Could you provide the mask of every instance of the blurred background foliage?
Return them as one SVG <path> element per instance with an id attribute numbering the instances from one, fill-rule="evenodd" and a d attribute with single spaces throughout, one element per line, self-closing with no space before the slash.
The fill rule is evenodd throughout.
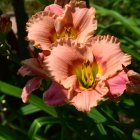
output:
<path id="1" fill-rule="evenodd" d="M 125 93 L 119 100 L 112 102 L 106 100 L 101 103 L 89 113 L 78 112 L 73 106 L 67 105 L 56 107 L 49 107 L 44 104 L 42 100 L 42 87 L 33 94 L 28 104 L 23 104 L 20 98 L 22 88 L 25 84 L 29 77 L 22 78 L 21 76 L 17 75 L 17 71 L 20 67 L 20 61 L 30 57 L 27 47 L 28 43 L 25 38 L 26 38 L 25 25 L 29 17 L 39 11 L 44 9 L 46 5 L 53 3 L 53 0 L 4 0 L 0 0 L 0 14 L 8 14 L 13 22 L 13 24 L 17 24 L 17 30 L 15 26 L 9 31 L 5 33 L 0 33 L 0 140 L 66 140 L 93 140 L 91 139 L 100 140 L 140 140 L 140 114 L 139 110 L 140 104 L 140 94 L 130 95 Z M 104 35 L 109 34 L 117 37 L 121 42 L 121 47 L 125 53 L 126 52 L 132 55 L 132 64 L 128 67 L 140 73 L 139 61 L 140 63 L 140 13 L 139 15 L 140 7 L 140 0 L 90 0 L 86 0 L 90 5 L 96 8 L 97 12 L 96 16 L 98 21 L 98 28 L 95 35 L 99 34 Z"/>

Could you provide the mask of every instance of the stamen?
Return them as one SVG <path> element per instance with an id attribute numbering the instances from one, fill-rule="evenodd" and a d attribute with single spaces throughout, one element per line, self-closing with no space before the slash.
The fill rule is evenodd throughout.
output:
<path id="1" fill-rule="evenodd" d="M 75 39 L 77 36 L 76 31 L 71 27 L 64 27 L 63 31 L 59 34 L 57 33 L 56 32 L 53 36 L 53 40 L 56 41 L 58 39 L 65 38 L 66 39 L 70 38 L 71 39 Z"/>
<path id="2" fill-rule="evenodd" d="M 95 79 L 97 72 L 97 67 L 93 67 L 96 66 L 89 63 L 91 62 L 87 60 L 87 62 L 86 60 L 83 64 L 82 62 L 82 65 L 77 67 L 75 71 L 76 74 L 79 81 L 79 84 L 82 89 L 88 89 L 94 87 L 95 83 Z"/>

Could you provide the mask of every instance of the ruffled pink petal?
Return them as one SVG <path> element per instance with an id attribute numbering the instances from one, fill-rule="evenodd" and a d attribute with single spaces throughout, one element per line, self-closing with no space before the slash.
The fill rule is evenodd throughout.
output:
<path id="1" fill-rule="evenodd" d="M 33 73 L 31 69 L 27 66 L 23 65 L 25 66 L 21 66 L 17 73 L 18 74 L 22 75 L 23 77 L 27 75 L 33 75 Z"/>
<path id="2" fill-rule="evenodd" d="M 87 9 L 89 8 L 75 8 L 75 11 L 73 13 L 73 23 L 74 27 L 76 30 L 78 35 L 77 38 L 77 42 L 79 43 L 83 43 L 87 41 L 88 39 L 92 37 L 94 33 L 97 28 L 97 20 L 95 18 L 95 9 L 93 8 Z"/>
<path id="3" fill-rule="evenodd" d="M 94 88 L 96 89 L 90 90 L 85 90 L 78 93 L 76 93 L 76 95 L 72 98 L 73 99 L 69 102 L 77 108 L 77 110 L 85 112 L 87 112 L 91 111 L 91 108 L 97 106 L 98 102 L 102 100 L 104 95 L 106 95 L 108 92 L 108 88 L 104 86 L 104 83 L 98 83 L 96 87 Z"/>
<path id="4" fill-rule="evenodd" d="M 56 15 L 50 12 L 46 11 L 42 11 L 31 17 L 27 24 L 27 29 L 28 33 L 27 37 L 30 42 L 31 43 L 35 46 L 41 49 L 42 50 L 49 50 L 52 42 L 54 41 L 50 39 L 52 38 L 52 33 L 55 31 L 54 26 L 54 19 Z"/>
<path id="5" fill-rule="evenodd" d="M 49 11 L 56 14 L 57 15 L 61 15 L 63 13 L 63 9 L 60 5 L 56 4 L 51 4 L 53 5 L 50 5 L 44 8 L 46 9 L 43 11 Z"/>
<path id="6" fill-rule="evenodd" d="M 77 76 L 75 75 L 73 75 L 67 78 L 61 82 L 61 86 L 62 84 L 64 88 L 68 90 L 68 91 L 66 95 L 67 99 L 70 100 L 73 96 L 73 92 L 75 88 L 76 90 L 77 86 Z"/>
<path id="7" fill-rule="evenodd" d="M 128 93 L 140 93 L 140 74 L 133 71 L 134 70 L 129 70 L 127 74 L 129 79 L 129 83 L 128 81 L 126 91 Z"/>
<path id="8" fill-rule="evenodd" d="M 66 94 L 67 94 L 67 90 L 66 90 L 59 84 L 55 82 L 54 81 L 48 90 L 44 92 L 43 96 L 44 102 L 48 105 L 52 106 L 61 105 L 65 103 L 66 99 L 65 93 Z"/>
<path id="9" fill-rule="evenodd" d="M 20 67 L 23 69 L 19 69 L 18 73 L 22 75 L 38 75 L 42 77 L 47 78 L 48 77 L 46 71 L 45 73 L 45 69 L 44 71 L 40 64 L 38 60 L 39 59 L 33 58 L 29 58 L 31 59 L 27 59 L 22 61 L 23 67 Z"/>
<path id="10" fill-rule="evenodd" d="M 73 20 L 71 12 L 71 8 L 68 4 L 67 6 L 66 4 L 64 13 L 60 16 L 57 17 L 55 21 L 55 25 L 54 23 L 55 27 L 57 33 L 61 33 L 65 26 L 66 27 L 70 27 L 68 26 L 72 27 L 73 25 Z"/>
<path id="11" fill-rule="evenodd" d="M 23 102 L 26 103 L 29 99 L 30 96 L 33 91 L 39 88 L 41 84 L 42 78 L 38 77 L 35 77 L 33 78 L 27 82 L 24 88 L 23 88 L 21 97 Z"/>
<path id="12" fill-rule="evenodd" d="M 94 38 L 92 43 L 93 55 L 94 55 L 97 62 L 100 66 L 102 71 L 102 75 L 107 76 L 105 77 L 111 76 L 115 74 L 123 69 L 122 65 L 126 66 L 130 64 L 131 62 L 131 56 L 127 54 L 123 53 L 119 46 L 120 44 L 115 37 L 111 36 L 98 36 Z"/>
<path id="13" fill-rule="evenodd" d="M 45 65 L 44 67 L 50 71 L 50 75 L 58 82 L 60 82 L 64 80 L 70 76 L 73 75 L 72 72 L 72 71 L 74 67 L 77 63 L 81 63 L 83 62 L 83 58 L 81 54 L 74 48 L 70 46 L 68 47 L 67 48 L 67 44 L 58 45 L 60 44 L 58 44 L 56 48 L 55 46 L 51 52 L 51 54 L 47 57 L 46 58 L 44 61 L 44 65 Z"/>
<path id="14" fill-rule="evenodd" d="M 120 72 L 114 76 L 108 79 L 107 81 L 109 88 L 109 92 L 110 90 L 111 95 L 118 97 L 122 95 L 122 94 L 126 88 L 126 83 L 127 85 L 128 79 L 127 74 L 123 71 L 121 72 Z"/>

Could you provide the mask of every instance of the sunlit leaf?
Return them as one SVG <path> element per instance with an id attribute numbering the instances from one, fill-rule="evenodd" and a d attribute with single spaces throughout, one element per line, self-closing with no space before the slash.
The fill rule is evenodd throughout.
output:
<path id="1" fill-rule="evenodd" d="M 124 98 L 123 103 L 129 106 L 135 106 L 135 102 L 131 99 L 125 99 Z"/>
<path id="2" fill-rule="evenodd" d="M 97 5 L 93 4 L 93 1 L 90 1 L 90 5 L 96 8 L 97 9 L 97 13 L 103 16 L 107 15 L 112 17 L 117 20 L 121 22 L 126 29 L 127 27 L 127 31 L 128 30 L 135 34 L 138 39 L 140 36 L 140 28 L 137 27 L 137 25 L 133 26 L 135 25 L 132 26 L 130 21 L 125 17 L 121 15 L 117 12 L 113 10 L 106 9 Z"/>
<path id="3" fill-rule="evenodd" d="M 38 97 L 34 95 L 32 95 L 29 101 L 29 102 L 42 110 L 51 115 L 55 117 L 57 116 L 55 109 L 52 107 L 50 107 L 45 104 L 44 104 L 43 100 Z M 4 82 L 0 81 L 0 92 L 2 92 L 8 95 L 9 95 L 20 98 L 21 96 L 21 91 L 23 91 L 19 88 L 15 86 L 8 84 Z"/>
<path id="4" fill-rule="evenodd" d="M 34 140 L 49 140 L 47 138 L 43 138 L 42 136 L 36 135 L 34 138 Z"/>
<path id="5" fill-rule="evenodd" d="M 91 110 L 92 111 L 86 114 L 91 118 L 97 123 L 102 123 L 107 121 L 107 119 L 95 108 L 94 108 Z"/>
<path id="6" fill-rule="evenodd" d="M 6 138 L 5 138 L 1 136 L 0 135 L 0 140 L 6 140 Z"/>
<path id="7" fill-rule="evenodd" d="M 57 124 L 61 122 L 58 120 L 58 119 L 50 117 L 42 117 L 35 119 L 31 125 L 28 133 L 30 138 L 33 139 L 34 139 L 34 138 L 36 134 L 43 125 L 52 124 Z"/>
<path id="8" fill-rule="evenodd" d="M 22 109 L 18 110 L 24 115 L 28 115 L 39 111 L 42 110 L 36 106 L 32 105 L 33 104 L 29 104 L 27 105 L 20 108 Z"/>
<path id="9" fill-rule="evenodd" d="M 140 135 L 135 133 L 133 133 L 132 136 L 134 140 L 140 140 Z"/>

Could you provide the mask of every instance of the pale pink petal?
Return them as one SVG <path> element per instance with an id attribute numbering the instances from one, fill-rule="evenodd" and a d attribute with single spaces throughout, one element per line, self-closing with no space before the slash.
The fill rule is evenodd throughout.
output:
<path id="1" fill-rule="evenodd" d="M 91 108 L 97 106 L 98 102 L 102 100 L 104 96 L 108 93 L 108 88 L 104 86 L 104 83 L 98 83 L 96 87 L 95 88 L 95 89 L 88 90 L 84 90 L 78 93 L 74 93 L 77 94 L 72 98 L 73 99 L 69 102 L 77 108 L 77 110 L 85 112 L 87 112 L 91 111 Z"/>
<path id="2" fill-rule="evenodd" d="M 134 70 L 129 70 L 127 74 L 128 76 L 129 82 L 127 84 L 126 92 L 129 93 L 140 93 L 140 74 L 133 71 Z"/>
<path id="3" fill-rule="evenodd" d="M 82 56 L 75 48 L 71 47 L 67 47 L 67 45 L 63 44 L 64 45 L 59 45 L 58 43 L 57 47 L 54 47 L 53 50 L 52 50 L 50 55 L 44 60 L 44 64 L 46 68 L 47 69 L 51 72 L 50 75 L 58 82 L 60 82 L 65 79 L 72 75 L 73 75 L 72 72 L 74 65 L 78 64 L 76 63 L 81 63 L 83 62 L 83 58 Z"/>
<path id="4" fill-rule="evenodd" d="M 63 9 L 60 5 L 56 4 L 51 4 L 53 5 L 50 5 L 44 8 L 46 9 L 43 11 L 49 11 L 56 14 L 57 15 L 61 15 L 63 13 Z"/>
<path id="5" fill-rule="evenodd" d="M 115 37 L 111 36 L 98 36 L 94 38 L 92 43 L 93 55 L 94 55 L 97 62 L 100 66 L 101 67 L 102 75 L 107 76 L 105 77 L 111 76 L 115 74 L 123 69 L 122 65 L 126 66 L 130 64 L 131 62 L 131 56 L 127 54 L 123 53 L 120 47 L 120 44 Z"/>
<path id="6" fill-rule="evenodd" d="M 29 67 L 24 65 L 25 66 L 21 66 L 17 73 L 18 74 L 22 75 L 23 77 L 27 75 L 34 75 L 32 71 Z"/>
<path id="7" fill-rule="evenodd" d="M 57 17 L 55 21 L 55 25 L 54 23 L 55 27 L 57 33 L 61 33 L 65 26 L 66 27 L 70 27 L 68 26 L 72 27 L 73 25 L 73 20 L 71 12 L 71 8 L 68 4 L 67 6 L 66 4 L 64 13 L 60 16 Z"/>
<path id="8" fill-rule="evenodd" d="M 59 105 L 61 105 L 65 103 L 66 99 L 65 93 L 66 94 L 67 94 L 67 90 L 66 90 L 59 84 L 55 82 L 54 81 L 47 91 L 44 92 L 43 96 L 44 102 L 48 105 L 54 106 Z"/>
<path id="9" fill-rule="evenodd" d="M 23 102 L 26 103 L 28 101 L 31 94 L 34 90 L 38 89 L 41 84 L 42 78 L 39 77 L 35 77 L 33 78 L 27 82 L 24 88 L 23 88 L 21 97 Z"/>
<path id="10" fill-rule="evenodd" d="M 43 73 L 43 75 L 46 75 L 44 71 L 42 70 L 41 66 L 44 59 L 44 54 L 43 53 L 39 53 L 38 56 L 38 58 L 33 58 L 27 59 L 22 61 L 23 66 L 18 70 L 17 74 L 21 74 L 22 76 L 31 75 L 29 76 L 34 75 L 40 75 L 37 73 Z M 34 51 L 32 51 L 33 56 L 36 57 L 36 55 Z"/>
<path id="11" fill-rule="evenodd" d="M 62 85 L 67 89 L 68 89 L 73 86 L 76 85 L 77 79 L 76 75 L 71 75 L 73 76 L 70 76 L 61 82 Z"/>
<path id="12" fill-rule="evenodd" d="M 93 8 L 87 9 L 89 8 L 75 8 L 75 11 L 73 13 L 73 24 L 75 29 L 76 29 L 78 37 L 77 35 L 77 42 L 79 43 L 83 43 L 87 41 L 88 39 L 92 37 L 94 33 L 97 28 L 97 20 L 95 18 L 95 9 Z"/>
<path id="13" fill-rule="evenodd" d="M 27 28 L 26 26 L 28 33 L 27 38 L 30 42 L 31 43 L 35 46 L 41 49 L 42 50 L 49 50 L 52 42 L 54 41 L 52 39 L 51 41 L 52 35 L 52 33 L 55 32 L 54 23 L 55 14 L 52 13 L 47 11 L 43 11 L 41 12 L 40 12 L 31 17 L 27 24 Z"/>
<path id="14" fill-rule="evenodd" d="M 38 60 L 39 59 L 34 58 L 30 58 L 30 59 L 23 60 L 22 63 L 24 68 L 28 69 L 29 73 L 28 76 L 29 74 L 32 75 L 40 75 L 42 77 L 47 78 L 48 77 L 46 71 L 45 73 L 45 69 L 44 71 L 40 64 Z M 18 74 L 19 72 L 22 76 L 23 74 L 23 70 L 22 72 L 20 68 L 18 72 Z M 28 75 L 26 74 L 24 74 L 24 75 Z"/>
<path id="15" fill-rule="evenodd" d="M 62 84 L 64 88 L 68 90 L 68 94 L 67 92 L 66 96 L 69 101 L 73 96 L 73 92 L 76 87 L 77 89 L 77 79 L 76 75 L 73 75 L 67 78 L 61 82 L 61 86 Z"/>
<path id="16" fill-rule="evenodd" d="M 87 45 L 83 45 L 84 47 L 83 48 L 78 48 L 79 51 L 80 51 L 80 52 L 84 57 L 85 59 L 90 61 L 90 63 L 93 63 L 94 59 L 93 53 L 91 47 L 88 46 L 88 44 Z M 82 46 L 82 45 L 79 45 Z M 86 47 L 85 47 L 86 46 Z"/>
<path id="17" fill-rule="evenodd" d="M 114 96 L 119 97 L 121 94 L 122 96 L 122 94 L 126 88 L 126 83 L 127 85 L 128 79 L 127 74 L 123 71 L 121 72 L 120 72 L 114 76 L 108 79 L 107 82 L 107 83 L 109 87 L 110 94 Z"/>

